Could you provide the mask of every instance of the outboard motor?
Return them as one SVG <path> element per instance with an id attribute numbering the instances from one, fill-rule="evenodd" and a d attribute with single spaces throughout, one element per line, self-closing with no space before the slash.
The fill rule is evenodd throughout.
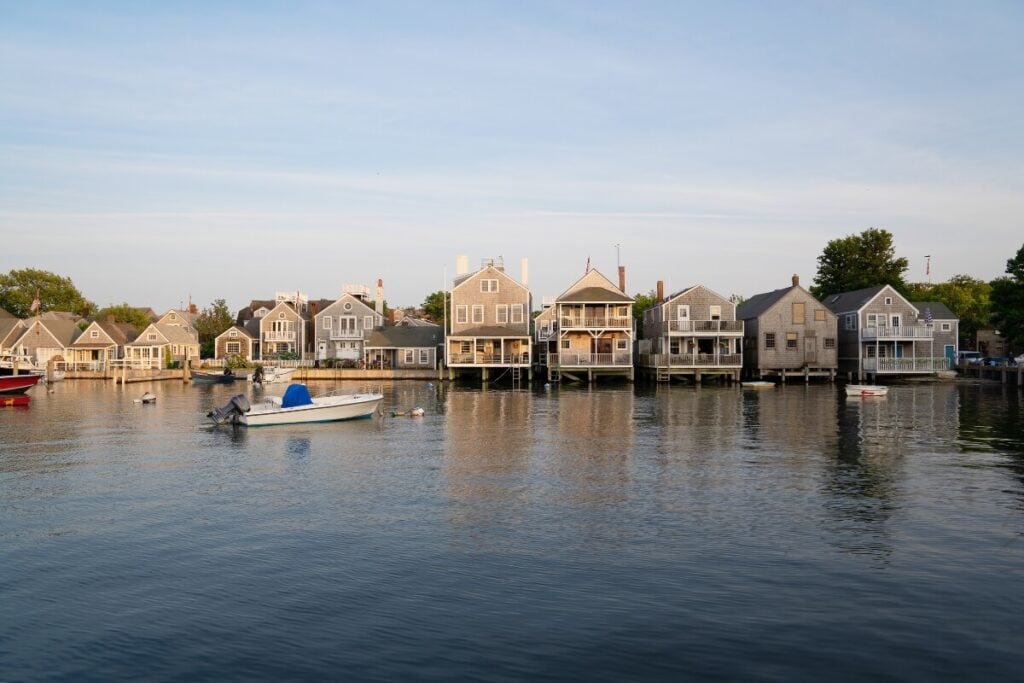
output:
<path id="1" fill-rule="evenodd" d="M 224 424 L 228 422 L 237 422 L 237 417 L 249 411 L 251 407 L 248 398 L 243 394 L 238 394 L 231 398 L 229 402 L 223 407 L 210 412 L 206 415 L 211 418 L 215 424 Z"/>

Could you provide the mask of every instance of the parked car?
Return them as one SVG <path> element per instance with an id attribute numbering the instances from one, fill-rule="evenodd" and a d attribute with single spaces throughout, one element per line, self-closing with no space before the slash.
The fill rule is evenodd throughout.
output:
<path id="1" fill-rule="evenodd" d="M 976 351 L 961 350 L 958 354 L 958 364 L 978 364 L 983 361 L 983 357 L 980 352 Z"/>

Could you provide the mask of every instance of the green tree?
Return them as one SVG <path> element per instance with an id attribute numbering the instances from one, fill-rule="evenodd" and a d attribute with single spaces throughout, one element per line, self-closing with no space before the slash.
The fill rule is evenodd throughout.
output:
<path id="1" fill-rule="evenodd" d="M 139 331 L 143 331 L 151 322 L 148 316 L 141 310 L 131 306 L 127 302 L 117 305 L 110 305 L 100 310 L 96 315 L 97 320 L 104 320 L 109 316 L 113 316 L 115 322 L 130 324 Z"/>
<path id="2" fill-rule="evenodd" d="M 890 285 L 902 293 L 907 288 L 902 276 L 909 266 L 908 259 L 895 256 L 892 234 L 885 230 L 871 227 L 858 235 L 851 235 L 830 241 L 818 258 L 818 269 L 814 284 L 809 290 L 819 301 L 832 294 L 881 285 Z"/>
<path id="3" fill-rule="evenodd" d="M 27 268 L 29 269 L 12 270 L 0 277 L 0 306 L 18 317 L 25 318 L 33 314 L 31 308 L 33 300 L 38 297 L 40 304 L 39 311 L 68 311 L 83 316 L 89 315 L 95 308 L 95 304 L 85 298 L 74 285 L 71 279 L 43 270 Z"/>
<path id="4" fill-rule="evenodd" d="M 1024 347 L 1024 244 L 1013 257 L 1007 261 L 1006 276 L 998 278 L 991 283 L 992 322 L 1017 353 Z"/>
<path id="5" fill-rule="evenodd" d="M 643 316 L 646 311 L 659 303 L 656 292 L 652 289 L 647 294 L 638 293 L 634 296 L 633 311 L 633 317 L 637 324 L 638 338 L 643 338 Z"/>
<path id="6" fill-rule="evenodd" d="M 991 303 L 991 284 L 968 275 L 961 274 L 954 276 L 945 282 L 933 284 L 929 283 L 908 283 L 906 292 L 911 301 L 938 301 L 946 305 L 959 319 L 960 340 L 973 340 L 978 329 L 990 323 L 992 310 Z"/>
<path id="7" fill-rule="evenodd" d="M 216 337 L 231 327 L 234 323 L 234 319 L 230 312 L 224 299 L 216 299 L 209 308 L 204 308 L 196 318 L 194 324 L 200 341 L 200 352 L 203 357 L 212 357 L 215 352 L 215 341 Z"/>
<path id="8" fill-rule="evenodd" d="M 440 290 L 428 294 L 421 307 L 427 318 L 440 325 L 445 319 L 445 309 L 446 293 Z"/>

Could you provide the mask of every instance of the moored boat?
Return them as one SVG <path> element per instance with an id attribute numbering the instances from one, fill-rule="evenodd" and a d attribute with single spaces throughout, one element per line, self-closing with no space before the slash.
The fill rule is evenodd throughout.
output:
<path id="1" fill-rule="evenodd" d="M 25 394 L 12 395 L 8 394 L 0 394 L 0 407 L 16 407 L 29 405 L 31 398 L 29 395 Z"/>
<path id="2" fill-rule="evenodd" d="M 36 385 L 43 377 L 40 373 L 25 373 L 24 374 L 0 376 L 0 396 L 5 396 L 25 394 L 30 389 Z"/>
<path id="3" fill-rule="evenodd" d="M 233 423 L 252 427 L 291 424 L 342 421 L 370 417 L 376 412 L 383 399 L 383 394 L 373 393 L 328 395 L 311 397 L 305 384 L 295 384 L 289 386 L 282 397 L 270 396 L 261 403 L 251 407 L 244 394 L 237 395 L 224 407 L 208 414 L 216 424 Z"/>
<path id="4" fill-rule="evenodd" d="M 775 388 L 775 383 L 768 381 L 745 381 L 741 383 L 741 387 L 749 389 L 764 389 Z"/>
<path id="5" fill-rule="evenodd" d="M 888 391 L 888 387 L 876 385 L 868 385 L 850 384 L 845 387 L 847 397 L 885 396 Z"/>
<path id="6" fill-rule="evenodd" d="M 234 382 L 237 378 L 229 368 L 223 372 L 217 373 L 213 372 L 195 371 L 191 371 L 191 378 L 194 383 L 229 383 Z"/>
<path id="7" fill-rule="evenodd" d="M 296 368 L 268 367 L 270 368 L 257 367 L 253 373 L 247 376 L 247 381 L 257 384 L 289 383 Z"/>

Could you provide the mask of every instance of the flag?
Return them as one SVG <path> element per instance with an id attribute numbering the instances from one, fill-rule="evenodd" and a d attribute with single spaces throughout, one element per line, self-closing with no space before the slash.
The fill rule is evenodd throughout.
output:
<path id="1" fill-rule="evenodd" d="M 38 297 L 33 299 L 30 308 L 30 312 L 35 312 L 40 309 L 41 303 Z"/>
<path id="2" fill-rule="evenodd" d="M 587 261 L 586 265 L 586 269 L 585 272 L 588 273 L 589 273 L 590 269 L 590 258 L 589 255 Z"/>
<path id="3" fill-rule="evenodd" d="M 926 308 L 924 312 L 924 319 L 926 326 L 933 326 L 933 316 L 930 308 Z"/>

